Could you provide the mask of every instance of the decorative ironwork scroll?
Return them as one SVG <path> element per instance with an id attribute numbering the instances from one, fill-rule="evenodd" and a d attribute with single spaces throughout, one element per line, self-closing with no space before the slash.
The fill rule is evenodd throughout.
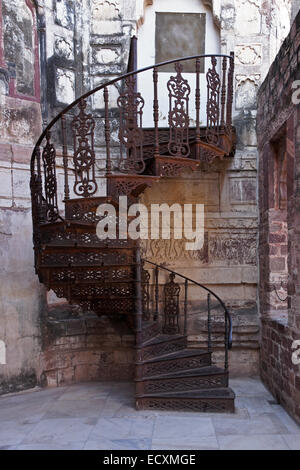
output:
<path id="1" fill-rule="evenodd" d="M 212 163 L 213 161 L 217 156 L 216 152 L 213 151 L 203 147 L 201 147 L 200 152 L 200 156 L 199 158 L 201 162 L 206 163 Z"/>
<path id="2" fill-rule="evenodd" d="M 30 188 L 31 189 L 32 205 L 33 229 L 37 228 L 39 223 L 45 221 L 45 200 L 43 199 L 42 188 L 41 165 L 41 155 L 40 148 L 36 148 L 34 152 L 34 164 L 36 168 L 34 167 L 31 173 Z"/>
<path id="3" fill-rule="evenodd" d="M 33 238 L 35 254 L 35 267 L 37 267 L 37 255 L 40 248 L 42 242 L 41 237 L 40 226 L 40 222 L 43 221 L 43 212 L 42 210 L 44 205 L 43 203 L 42 190 L 41 171 L 40 150 L 38 147 L 34 152 L 34 164 L 31 172 L 30 187 L 31 191 L 32 207 L 33 233 Z M 37 167 L 35 170 L 35 163 Z"/>
<path id="4" fill-rule="evenodd" d="M 46 135 L 46 144 L 44 148 L 42 153 L 42 157 L 44 168 L 44 184 L 46 204 L 46 220 L 50 222 L 55 222 L 58 218 L 59 214 L 57 202 L 57 189 L 56 170 L 55 166 L 56 156 L 56 151 L 53 144 L 50 142 L 51 136 L 49 130 Z"/>
<path id="5" fill-rule="evenodd" d="M 213 55 L 211 58 L 212 67 L 208 69 L 206 77 L 207 81 L 207 121 L 206 138 L 209 143 L 217 144 L 219 140 L 219 134 L 218 130 L 220 110 L 220 88 L 221 84 L 220 77 L 216 69 L 217 60 Z"/>
<path id="6" fill-rule="evenodd" d="M 74 191 L 76 195 L 86 197 L 92 196 L 97 190 L 97 185 L 95 177 L 95 162 L 94 139 L 95 122 L 91 114 L 86 113 L 86 100 L 82 99 L 79 103 L 79 114 L 75 116 L 72 122 L 72 126 L 74 147 L 74 154 L 73 159 L 75 174 Z"/>
<path id="7" fill-rule="evenodd" d="M 234 54 L 232 51 L 230 54 L 230 61 L 228 73 L 228 85 L 227 83 L 228 89 L 227 103 L 226 120 L 226 129 L 228 134 L 231 134 L 232 130 L 232 114 L 233 92 L 233 87 L 234 65 Z"/>
<path id="8" fill-rule="evenodd" d="M 163 333 L 168 334 L 175 334 L 179 333 L 179 302 L 180 286 L 174 282 L 175 277 L 175 273 L 172 272 L 170 275 L 170 281 L 164 285 L 164 320 Z"/>
<path id="9" fill-rule="evenodd" d="M 143 136 L 142 121 L 144 101 L 140 93 L 135 91 L 136 80 L 134 76 L 130 76 L 125 79 L 125 89 L 118 99 L 117 104 L 120 110 L 120 120 L 119 137 L 121 149 L 120 170 L 125 173 L 131 173 L 138 174 L 143 172 L 145 168 L 145 164 L 143 156 Z M 125 151 L 126 157 L 124 154 L 124 147 Z"/>
<path id="10" fill-rule="evenodd" d="M 167 82 L 167 86 L 169 93 L 169 112 L 168 116 L 169 128 L 170 129 L 168 149 L 171 155 L 183 157 L 187 157 L 190 153 L 189 141 L 189 103 L 190 87 L 187 80 L 182 77 L 183 66 L 180 62 L 176 62 L 175 65 L 176 76 L 171 76 L 169 81 Z"/>
<path id="11" fill-rule="evenodd" d="M 150 283 L 149 285 L 150 277 L 150 273 L 142 267 L 142 292 L 143 320 L 147 321 L 150 320 Z"/>

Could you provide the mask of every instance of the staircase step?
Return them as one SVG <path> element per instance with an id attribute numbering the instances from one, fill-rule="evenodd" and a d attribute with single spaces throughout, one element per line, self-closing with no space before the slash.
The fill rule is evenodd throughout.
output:
<path id="1" fill-rule="evenodd" d="M 232 389 L 228 388 L 219 388 L 215 389 L 207 389 L 190 391 L 157 393 L 153 394 L 146 394 L 136 397 L 136 407 L 138 410 L 143 409 L 156 410 L 191 411 L 208 412 L 212 413 L 217 412 L 234 412 L 234 401 L 235 395 Z"/>
<path id="2" fill-rule="evenodd" d="M 138 379 L 151 377 L 171 373 L 175 373 L 180 371 L 184 371 L 188 369 L 196 369 L 209 366 L 211 365 L 211 353 L 206 350 L 187 349 L 187 348 L 169 354 L 161 355 L 161 356 L 144 361 L 138 362 L 136 365 L 136 378 Z"/>
<path id="3" fill-rule="evenodd" d="M 139 344 L 139 348 L 143 348 L 154 345 L 172 341 L 175 340 L 177 341 L 178 340 L 182 338 L 186 338 L 186 336 L 179 334 L 170 335 L 161 333 L 155 337 L 143 342 L 140 346 Z"/>
<path id="4" fill-rule="evenodd" d="M 71 232 L 72 237 L 70 237 L 63 239 L 54 236 L 50 239 L 45 237 L 42 238 L 42 249 L 63 248 L 63 249 L 78 248 L 85 248 L 87 247 L 93 249 L 98 248 L 104 249 L 135 248 L 136 244 L 134 240 L 128 239 L 129 240 L 112 239 L 100 240 L 96 234 L 88 233 L 78 234 L 74 233 L 73 235 Z"/>
<path id="5" fill-rule="evenodd" d="M 138 346 L 137 351 L 137 361 L 144 361 L 154 357 L 163 355 L 187 348 L 187 337 L 182 335 L 160 335 Z"/>
<path id="6" fill-rule="evenodd" d="M 144 344 L 148 341 L 152 340 L 155 336 L 159 335 L 161 327 L 159 323 L 160 322 L 147 321 L 143 321 L 142 330 L 142 331 L 137 333 L 136 340 L 137 344 L 143 343 Z"/>
<path id="7" fill-rule="evenodd" d="M 218 367 L 214 365 L 198 368 L 184 370 L 173 372 L 164 373 L 164 374 L 150 376 L 145 378 L 145 377 L 139 379 L 135 379 L 136 382 L 145 380 L 149 381 L 150 380 L 160 380 L 165 378 L 167 379 L 183 377 L 190 377 L 200 375 L 202 376 L 226 374 L 228 373 L 222 368 Z M 203 388 L 209 388 L 208 386 Z"/>
<path id="8" fill-rule="evenodd" d="M 181 371 L 162 375 L 136 379 L 136 391 L 137 395 L 141 395 L 150 393 L 165 392 L 182 391 L 187 390 L 187 391 L 211 388 L 216 388 L 227 387 L 228 381 L 228 375 L 224 370 L 213 366 Z"/>
<path id="9" fill-rule="evenodd" d="M 50 247 L 52 248 L 43 250 L 39 255 L 37 264 L 41 267 L 68 267 L 79 266 L 83 267 L 108 266 L 121 266 L 135 264 L 135 257 L 132 249 L 118 249 L 113 250 L 100 248 L 96 249 L 85 247 L 79 249 L 75 249 L 71 247 Z"/>
<path id="10" fill-rule="evenodd" d="M 113 285 L 116 283 L 132 283 L 134 279 L 134 266 L 126 266 L 122 265 L 115 268 L 110 266 L 96 266 L 98 267 L 89 266 L 87 269 L 83 270 L 81 266 L 73 267 L 40 267 L 40 273 L 43 275 L 44 281 L 47 285 L 54 285 L 58 283 L 61 286 L 68 285 L 72 285 L 80 283 L 82 285 L 88 284 L 107 285 Z"/>
<path id="11" fill-rule="evenodd" d="M 167 361 L 176 358 L 196 357 L 205 355 L 209 355 L 212 354 L 206 350 L 208 349 L 190 348 L 186 348 L 181 350 L 165 354 L 162 354 L 158 356 L 139 362 L 137 363 L 142 364 L 158 362 Z M 191 367 L 194 368 L 196 367 Z"/>

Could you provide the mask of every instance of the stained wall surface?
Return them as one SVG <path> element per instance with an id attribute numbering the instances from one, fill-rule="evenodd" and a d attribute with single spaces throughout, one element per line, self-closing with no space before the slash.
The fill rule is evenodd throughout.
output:
<path id="1" fill-rule="evenodd" d="M 300 174 L 299 89 L 300 68 L 299 63 L 300 39 L 300 13 L 297 14 L 289 34 L 282 45 L 259 91 L 258 100 L 257 130 L 259 150 L 259 189 L 260 223 L 259 245 L 260 261 L 260 282 L 259 291 L 262 326 L 261 331 L 261 377 L 274 396 L 299 423 L 300 421 L 300 376 L 299 361 L 300 317 L 299 312 L 300 298 L 299 241 L 300 203 L 299 178 Z"/>

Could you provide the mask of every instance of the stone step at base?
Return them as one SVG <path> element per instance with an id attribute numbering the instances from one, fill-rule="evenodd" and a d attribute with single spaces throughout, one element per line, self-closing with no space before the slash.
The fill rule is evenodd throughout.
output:
<path id="1" fill-rule="evenodd" d="M 183 349 L 167 355 L 150 359 L 150 360 L 136 363 L 136 378 L 146 378 L 166 374 L 174 373 L 191 369 L 196 369 L 209 366 L 211 365 L 211 353 L 204 350 L 195 350 Z"/>
<path id="2" fill-rule="evenodd" d="M 228 374 L 223 369 L 213 366 L 197 369 L 181 371 L 176 373 L 138 379 L 136 379 L 136 391 L 137 395 L 147 394 L 160 392 L 187 391 L 211 388 L 225 388 L 228 384 Z"/>
<path id="3" fill-rule="evenodd" d="M 185 392 L 150 394 L 146 394 L 136 397 L 136 406 L 137 410 L 145 409 L 152 410 L 194 411 L 213 413 L 218 412 L 223 412 L 234 413 L 234 401 L 235 395 L 231 388 L 221 388 L 219 389 L 199 390 L 190 392 L 184 391 Z"/>

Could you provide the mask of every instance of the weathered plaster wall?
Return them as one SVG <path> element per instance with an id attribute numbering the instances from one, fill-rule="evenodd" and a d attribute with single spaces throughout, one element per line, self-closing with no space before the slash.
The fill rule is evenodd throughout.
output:
<path id="1" fill-rule="evenodd" d="M 46 48 L 47 76 L 47 98 L 50 114 L 47 119 L 54 115 L 77 97 L 100 84 L 113 78 L 125 72 L 127 66 L 130 40 L 135 28 L 135 2 L 131 1 L 127 2 L 116 0 L 85 0 L 81 1 L 55 0 L 45 0 L 45 19 L 47 35 Z M 98 103 L 93 103 L 96 109 Z"/>
<path id="2" fill-rule="evenodd" d="M 111 325 L 93 318 L 85 319 L 85 313 L 81 312 L 82 320 L 75 320 L 76 328 L 71 328 L 74 312 L 66 314 L 66 305 L 58 306 L 59 300 L 45 295 L 44 287 L 39 283 L 33 267 L 31 208 L 29 182 L 29 165 L 32 148 L 42 130 L 42 119 L 44 125 L 64 107 L 83 93 L 98 84 L 124 72 L 127 66 L 130 39 L 135 23 L 135 2 L 105 0 L 101 1 L 41 0 L 35 3 L 28 0 L 2 0 L 0 42 L 0 172 L 1 182 L 0 193 L 1 279 L 0 312 L 0 339 L 6 342 L 7 365 L 0 364 L 0 393 L 30 387 L 40 383 L 52 385 L 74 380 L 108 378 L 107 363 L 112 375 L 128 378 L 132 377 L 132 366 L 125 366 L 132 345 L 126 335 L 131 336 L 125 327 Z M 62 349 L 65 355 L 65 363 L 61 358 Z"/>
<path id="3" fill-rule="evenodd" d="M 38 368 L 38 375 L 43 386 L 58 386 L 73 382 L 97 380 L 132 380 L 134 375 L 134 348 L 135 338 L 131 331 L 125 323 L 119 320 L 112 321 L 104 316 L 99 318 L 95 314 L 82 312 L 78 315 L 67 306 L 53 306 L 44 312 L 43 327 L 43 352 L 40 357 Z"/>
<path id="4" fill-rule="evenodd" d="M 12 2 L 6 0 L 2 2 L 2 36 L 0 40 L 0 80 L 1 84 L 0 109 L 0 236 L 1 240 L 0 257 L 0 339 L 6 343 L 6 364 L 0 364 L 0 393 L 35 386 L 37 381 L 37 360 L 40 349 L 40 312 L 43 304 L 42 295 L 43 289 L 39 284 L 33 269 L 32 234 L 29 181 L 29 164 L 32 147 L 41 131 L 41 115 L 39 101 L 39 82 L 38 57 L 35 50 L 37 29 L 36 10 L 31 2 L 20 1 Z"/>
<path id="5" fill-rule="evenodd" d="M 300 298 L 299 245 L 300 209 L 300 153 L 299 104 L 292 101 L 293 83 L 300 78 L 300 13 L 298 13 L 291 29 L 272 65 L 266 78 L 259 91 L 257 126 L 260 174 L 259 183 L 260 221 L 260 299 L 262 326 L 261 349 L 261 377 L 275 397 L 288 411 L 300 423 L 300 366 L 292 361 L 292 341 L 300 339 L 300 318 L 299 314 Z M 283 153 L 286 164 L 282 177 L 278 179 L 278 168 Z M 282 305 L 274 292 L 275 285 L 284 299 L 288 293 L 288 302 Z M 280 204 L 280 199 L 286 187 L 287 206 Z M 282 279 L 284 283 L 280 289 Z"/>

